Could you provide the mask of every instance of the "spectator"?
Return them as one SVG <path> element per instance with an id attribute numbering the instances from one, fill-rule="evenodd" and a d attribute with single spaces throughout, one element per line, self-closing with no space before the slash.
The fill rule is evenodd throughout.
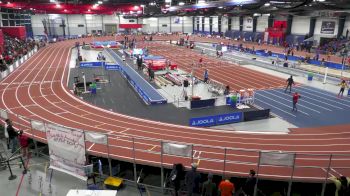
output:
<path id="1" fill-rule="evenodd" d="M 350 178 L 343 176 L 339 177 L 341 178 L 331 177 L 328 179 L 330 180 L 334 183 L 336 187 L 335 196 L 349 196 L 350 194 L 349 186 L 350 184 Z"/>
<path id="2" fill-rule="evenodd" d="M 19 135 L 18 137 L 22 153 L 22 155 L 24 159 L 29 158 L 28 148 L 29 144 L 29 140 L 27 136 L 23 134 L 23 130 L 21 130 L 19 131 Z"/>
<path id="3" fill-rule="evenodd" d="M 213 177 L 213 176 L 210 172 L 208 175 L 208 179 L 207 181 L 203 183 L 202 194 L 202 196 L 215 196 L 217 191 L 216 188 L 216 184 L 212 181 Z"/>
<path id="4" fill-rule="evenodd" d="M 230 182 L 229 178 L 226 178 L 226 180 L 224 180 L 219 184 L 219 188 L 220 194 L 222 196 L 231 196 L 233 195 L 235 191 L 235 187 L 233 183 Z"/>
<path id="5" fill-rule="evenodd" d="M 18 142 L 17 139 L 18 134 L 15 130 L 12 125 L 12 121 L 9 119 L 6 120 L 7 126 L 7 131 L 9 136 L 9 140 L 11 151 L 11 153 L 14 153 L 17 149 L 16 150 Z"/>
<path id="6" fill-rule="evenodd" d="M 256 182 L 255 172 L 254 170 L 250 170 L 249 175 L 249 176 L 246 181 L 244 186 L 243 187 L 243 191 L 246 196 L 252 196 L 254 195 L 254 191 Z"/>
<path id="7" fill-rule="evenodd" d="M 191 170 L 186 173 L 185 180 L 186 185 L 187 189 L 187 196 L 191 196 L 195 194 L 198 194 L 200 189 L 199 190 L 200 174 L 196 172 L 197 168 L 197 164 L 196 163 L 192 163 L 191 168 Z"/>

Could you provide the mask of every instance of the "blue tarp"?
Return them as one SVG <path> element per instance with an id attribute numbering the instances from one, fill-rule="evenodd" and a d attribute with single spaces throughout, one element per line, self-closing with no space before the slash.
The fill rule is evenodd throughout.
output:
<path id="1" fill-rule="evenodd" d="M 144 101 L 149 104 L 162 104 L 167 102 L 167 100 L 150 84 L 132 68 L 129 66 L 119 66 L 120 70 L 120 71 L 123 75 L 129 82 Z M 106 50 L 115 61 L 117 63 L 121 65 L 123 65 L 123 63 L 119 56 L 112 50 L 110 49 L 106 49 Z"/>

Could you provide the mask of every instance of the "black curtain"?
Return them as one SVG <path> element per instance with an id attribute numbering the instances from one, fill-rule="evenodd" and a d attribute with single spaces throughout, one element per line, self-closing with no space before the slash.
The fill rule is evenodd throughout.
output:
<path id="1" fill-rule="evenodd" d="M 340 16 L 339 19 L 338 31 L 337 38 L 340 38 L 342 36 L 344 29 L 346 18 L 346 16 Z"/>
<path id="2" fill-rule="evenodd" d="M 240 16 L 239 19 L 239 26 L 240 28 L 239 27 L 240 31 L 243 31 L 243 16 Z"/>
<path id="3" fill-rule="evenodd" d="M 317 18 L 314 17 L 310 18 L 310 26 L 309 33 L 308 37 L 312 37 L 314 34 L 315 29 L 316 19 Z"/>
<path id="4" fill-rule="evenodd" d="M 213 18 L 211 17 L 209 17 L 209 29 L 210 35 L 212 32 L 213 22 Z"/>
<path id="5" fill-rule="evenodd" d="M 232 29 L 232 19 L 230 16 L 228 19 L 228 31 L 231 31 Z"/>
<path id="6" fill-rule="evenodd" d="M 259 18 L 255 16 L 254 18 L 253 16 L 253 32 L 256 32 L 257 26 L 257 18 Z"/>
<path id="7" fill-rule="evenodd" d="M 286 35 L 290 35 L 291 33 L 293 19 L 293 15 L 288 15 L 287 20 L 287 24 Z"/>
<path id="8" fill-rule="evenodd" d="M 268 18 L 268 25 L 269 29 L 271 27 L 273 27 L 274 20 L 274 16 L 272 15 L 271 14 Z"/>
<path id="9" fill-rule="evenodd" d="M 202 17 L 202 32 L 204 32 L 205 26 L 205 17 Z"/>

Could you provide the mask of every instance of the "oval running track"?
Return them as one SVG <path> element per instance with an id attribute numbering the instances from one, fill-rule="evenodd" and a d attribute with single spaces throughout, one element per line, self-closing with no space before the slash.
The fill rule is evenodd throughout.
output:
<path id="1" fill-rule="evenodd" d="M 24 129 L 29 136 L 42 142 L 46 141 L 44 133 L 30 128 L 30 119 L 39 120 L 48 123 L 53 123 L 69 127 L 108 134 L 109 148 L 105 146 L 86 142 L 87 153 L 105 157 L 109 156 L 116 159 L 132 162 L 134 156 L 137 163 L 151 165 L 160 166 L 160 141 L 169 141 L 194 145 L 194 158 L 188 158 L 169 156 L 163 156 L 163 165 L 170 168 L 173 163 L 182 162 L 188 167 L 192 161 L 200 163 L 199 170 L 203 172 L 211 172 L 227 175 L 245 176 L 249 169 L 257 169 L 259 151 L 264 150 L 283 151 L 297 153 L 295 165 L 294 180 L 323 181 L 328 167 L 330 154 L 334 154 L 330 165 L 333 172 L 331 175 L 350 175 L 350 170 L 347 168 L 350 164 L 349 124 L 341 127 L 328 127 L 319 132 L 315 129 L 293 129 L 292 134 L 277 135 L 248 134 L 209 129 L 188 127 L 146 120 L 111 112 L 94 106 L 74 96 L 66 86 L 71 50 L 77 40 L 69 40 L 49 45 L 41 49 L 0 83 L 0 90 L 2 98 L 0 107 L 7 110 L 10 118 L 14 121 L 18 128 Z M 291 168 L 274 166 L 261 166 L 259 177 L 275 179 L 289 179 L 291 174 Z M 114 37 L 103 37 L 94 40 L 110 40 Z M 90 39 L 80 39 L 86 42 L 93 41 Z M 133 144 L 136 152 L 133 155 Z M 153 39 L 163 39 L 161 36 Z"/>

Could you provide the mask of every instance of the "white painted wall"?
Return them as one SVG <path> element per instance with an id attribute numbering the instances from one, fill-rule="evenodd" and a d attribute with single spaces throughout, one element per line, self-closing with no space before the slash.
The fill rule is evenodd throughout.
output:
<path id="1" fill-rule="evenodd" d="M 166 33 L 170 32 L 170 24 L 171 26 L 171 32 L 180 32 L 184 31 L 184 33 L 192 33 L 193 31 L 193 22 L 192 17 L 177 17 L 173 16 L 171 17 L 164 17 L 154 18 L 156 17 L 148 18 L 144 18 L 142 21 L 143 26 L 142 31 L 147 32 L 158 32 L 158 19 L 159 21 L 159 31 L 162 32 L 166 32 Z M 201 18 L 200 20 L 200 31 L 201 29 Z M 180 23 L 176 23 L 177 20 Z M 164 28 L 163 25 L 167 25 Z"/>
<path id="2" fill-rule="evenodd" d="M 310 17 L 298 16 L 294 16 L 293 18 L 292 25 L 291 34 L 301 35 L 305 35 L 309 33 L 310 25 Z"/>
<path id="3" fill-rule="evenodd" d="M 252 32 L 253 30 L 253 17 L 244 17 L 243 20 L 243 31 L 245 31 Z"/>
<path id="4" fill-rule="evenodd" d="M 93 30 L 103 30 L 102 19 L 103 16 L 103 24 L 112 24 L 116 25 L 119 24 L 119 18 L 114 15 L 69 15 L 61 14 L 63 15 L 55 14 L 50 15 L 40 14 L 35 14 L 37 15 L 32 15 L 31 19 L 33 30 L 34 35 L 44 35 L 44 27 L 42 21 L 43 19 L 48 18 L 53 19 L 58 18 L 56 19 L 62 18 L 65 19 L 66 27 L 65 29 L 66 35 L 77 35 L 86 34 L 86 29 L 89 34 Z M 59 21 L 57 20 L 57 24 L 50 24 L 54 26 L 58 35 L 63 35 L 63 31 L 62 27 L 59 27 Z M 121 22 L 128 23 L 126 19 L 121 18 Z M 78 25 L 85 25 L 82 27 L 78 27 Z"/>
<path id="5" fill-rule="evenodd" d="M 338 32 L 339 19 L 337 18 L 329 18 L 319 17 L 321 18 L 317 18 L 316 21 L 315 27 L 314 38 L 319 43 L 320 38 L 323 37 L 331 38 L 336 37 L 336 36 Z M 321 34 L 321 26 L 323 21 L 334 21 L 335 23 L 335 29 L 333 34 Z"/>
<path id="6" fill-rule="evenodd" d="M 228 29 L 228 17 L 224 16 L 222 18 L 222 23 L 221 28 L 223 33 L 225 33 Z"/>
<path id="7" fill-rule="evenodd" d="M 236 30 L 235 31 L 240 29 L 239 24 L 240 24 L 239 21 L 239 17 L 232 17 L 232 25 L 231 23 L 232 27 L 232 30 Z"/>
<path id="8" fill-rule="evenodd" d="M 257 24 L 256 31 L 259 32 L 264 32 L 267 27 L 268 29 L 268 16 L 259 16 L 257 19 Z"/>
<path id="9" fill-rule="evenodd" d="M 213 16 L 212 19 L 212 31 L 214 32 L 218 32 L 219 31 L 218 28 L 218 16 Z"/>
<path id="10" fill-rule="evenodd" d="M 209 17 L 205 17 L 204 22 L 204 31 L 208 31 L 209 32 L 210 31 L 209 24 Z"/>

